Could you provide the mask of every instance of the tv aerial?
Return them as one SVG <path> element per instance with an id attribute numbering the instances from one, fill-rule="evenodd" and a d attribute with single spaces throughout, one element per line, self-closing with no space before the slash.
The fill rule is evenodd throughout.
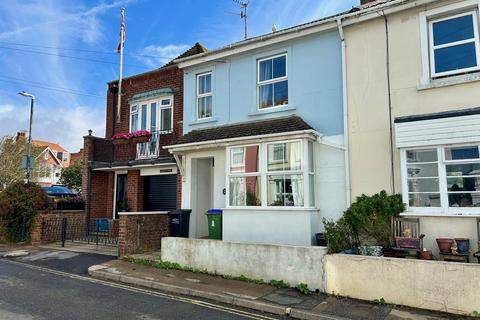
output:
<path id="1" fill-rule="evenodd" d="M 247 11 L 249 3 L 249 0 L 233 0 L 234 3 L 240 6 L 241 10 L 242 10 L 240 14 L 239 15 L 244 21 L 244 39 L 247 39 Z"/>

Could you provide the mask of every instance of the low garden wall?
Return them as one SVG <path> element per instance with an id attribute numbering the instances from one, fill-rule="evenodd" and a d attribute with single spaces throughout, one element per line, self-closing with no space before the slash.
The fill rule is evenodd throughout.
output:
<path id="1" fill-rule="evenodd" d="M 327 256 L 325 268 L 326 272 L 326 292 L 364 300 L 384 299 L 387 303 L 459 314 L 469 314 L 475 311 L 480 311 L 480 265 L 472 264 L 377 257 L 336 254 Z"/>
<path id="2" fill-rule="evenodd" d="M 128 254 L 136 253 L 158 249 L 162 246 L 162 238 L 169 236 L 169 217 L 167 212 L 121 212 L 120 215 L 118 244 L 119 248 L 119 256 L 122 257 Z"/>
<path id="3" fill-rule="evenodd" d="M 86 221 L 86 215 L 85 211 L 81 210 L 54 210 L 50 211 L 46 211 L 42 212 L 35 216 L 34 221 L 34 225 L 31 231 L 31 242 L 33 245 L 44 244 L 53 241 L 42 241 L 42 226 L 43 222 L 49 219 L 58 219 L 67 218 L 71 220 L 79 220 Z"/>
<path id="4" fill-rule="evenodd" d="M 268 281 L 273 280 L 283 280 L 294 286 L 304 282 L 312 290 L 318 289 L 324 292 L 324 273 L 323 266 L 327 248 L 322 247 L 300 246 L 287 246 L 260 244 L 253 244 L 213 240 L 192 239 L 168 237 L 162 239 L 161 252 L 162 261 L 168 261 L 222 275 L 245 276 L 249 278 Z"/>

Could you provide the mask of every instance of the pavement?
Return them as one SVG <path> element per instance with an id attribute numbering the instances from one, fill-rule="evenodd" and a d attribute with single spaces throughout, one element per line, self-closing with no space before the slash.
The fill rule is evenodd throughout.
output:
<path id="1" fill-rule="evenodd" d="M 309 295 L 304 295 L 294 289 L 280 289 L 267 285 L 262 285 L 234 280 L 228 280 L 221 277 L 175 270 L 167 270 L 136 264 L 121 260 L 113 260 L 89 268 L 88 272 L 94 278 L 147 288 L 151 288 L 165 292 L 187 296 L 198 297 L 231 305 L 298 319 L 322 319 L 389 320 L 430 320 L 463 319 L 467 318 L 448 314 L 376 303 L 347 298 L 330 296 L 322 293 L 313 293 Z M 157 252 L 153 254 L 134 255 L 133 258 L 156 260 L 159 256 Z"/>

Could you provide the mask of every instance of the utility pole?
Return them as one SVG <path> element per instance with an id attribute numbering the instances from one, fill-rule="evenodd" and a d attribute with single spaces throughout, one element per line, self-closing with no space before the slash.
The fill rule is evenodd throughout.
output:
<path id="1" fill-rule="evenodd" d="M 24 164 L 26 171 L 26 175 L 25 184 L 28 184 L 30 179 L 30 174 L 33 167 L 32 154 L 31 156 L 32 150 L 32 126 L 33 118 L 34 106 L 35 96 L 24 91 L 23 91 L 19 93 L 19 94 L 25 97 L 31 98 L 30 99 L 31 103 L 30 104 L 30 113 L 29 124 L 28 145 L 28 149 L 26 159 L 24 162 Z"/>

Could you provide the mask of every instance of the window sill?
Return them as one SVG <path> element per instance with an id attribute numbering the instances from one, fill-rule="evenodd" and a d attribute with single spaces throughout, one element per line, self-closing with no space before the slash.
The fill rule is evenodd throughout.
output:
<path id="1" fill-rule="evenodd" d="M 260 116 L 266 114 L 282 112 L 293 111 L 297 109 L 295 106 L 291 106 L 285 105 L 286 106 L 275 107 L 271 107 L 266 109 L 258 110 L 254 112 L 248 114 L 249 118 L 250 117 Z"/>
<path id="2" fill-rule="evenodd" d="M 226 207 L 221 210 L 240 211 L 287 211 L 285 212 L 292 211 L 319 211 L 319 209 L 318 208 L 306 207 L 257 207 L 254 206 L 250 207 Z"/>
<path id="3" fill-rule="evenodd" d="M 214 117 L 210 118 L 208 118 L 196 120 L 189 123 L 189 125 L 199 125 L 207 123 L 213 123 L 218 122 L 218 119 Z"/>
<path id="4" fill-rule="evenodd" d="M 419 212 L 411 211 L 408 211 L 401 213 L 400 216 L 411 217 L 436 217 L 441 218 L 439 217 L 450 218 L 471 218 L 480 217 L 480 212 L 476 213 L 462 213 L 454 214 L 448 213 L 450 214 L 440 213 L 431 213 Z"/>
<path id="5" fill-rule="evenodd" d="M 454 76 L 438 79 L 434 79 L 427 83 L 422 83 L 417 86 L 417 90 L 420 91 L 431 89 L 444 87 L 480 81 L 480 72 L 473 73 Z"/>

